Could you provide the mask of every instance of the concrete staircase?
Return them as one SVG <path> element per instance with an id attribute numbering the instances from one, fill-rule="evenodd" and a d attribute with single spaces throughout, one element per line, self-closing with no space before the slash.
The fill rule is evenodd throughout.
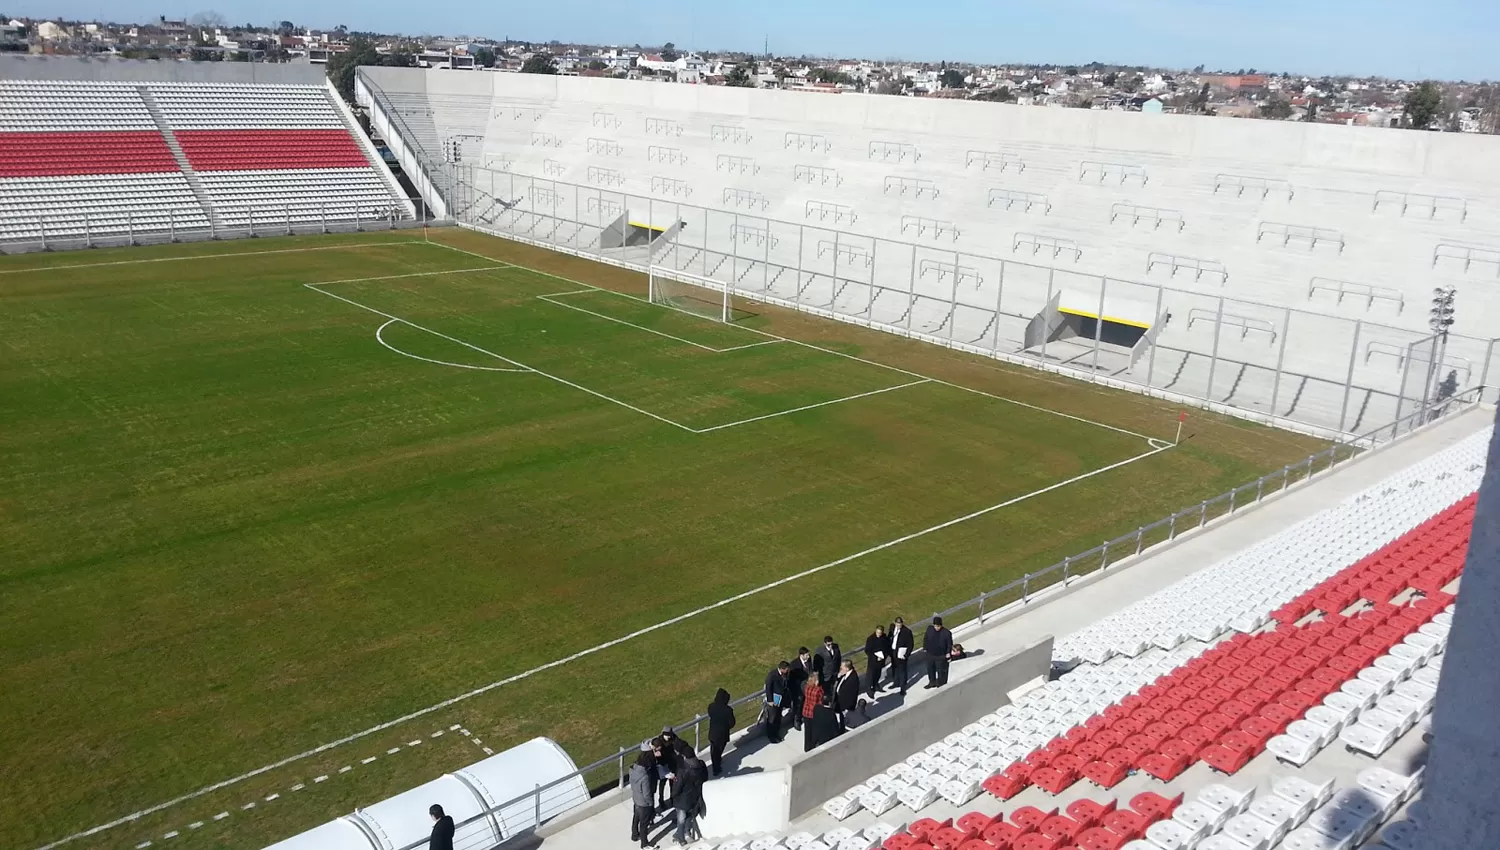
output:
<path id="1" fill-rule="evenodd" d="M 154 99 L 148 86 L 139 86 L 138 90 L 140 95 L 195 196 L 207 215 L 214 233 L 220 231 L 224 225 L 201 180 L 192 167 L 159 106 Z"/>

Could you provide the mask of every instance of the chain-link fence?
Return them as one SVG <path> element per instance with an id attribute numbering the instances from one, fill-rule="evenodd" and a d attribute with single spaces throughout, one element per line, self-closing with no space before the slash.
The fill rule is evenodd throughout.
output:
<path id="1" fill-rule="evenodd" d="M 1328 302 L 1327 312 L 1266 303 L 1215 292 L 1216 285 L 1190 289 L 1104 277 L 940 247 L 945 233 L 922 233 L 938 240 L 939 247 L 851 234 L 857 214 L 838 205 L 809 201 L 808 224 L 768 219 L 769 200 L 749 190 L 726 189 L 722 203 L 744 211 L 713 209 L 689 203 L 681 186 L 657 186 L 668 198 L 639 196 L 610 189 L 621 177 L 603 166 L 590 168 L 590 186 L 472 166 L 444 164 L 438 183 L 449 187 L 456 220 L 489 232 L 644 271 L 648 265 L 729 285 L 738 294 L 919 338 L 942 345 L 1327 436 L 1362 432 L 1373 424 L 1401 418 L 1411 404 L 1485 385 L 1497 357 L 1495 340 L 1451 335 L 1433 351 L 1428 334 L 1399 325 L 1425 325 L 1426 305 L 1346 291 L 1347 285 L 1315 278 L 1307 286 L 1308 303 Z M 1215 282 L 1215 269 L 1173 268 L 1173 279 Z M 1037 241 L 1012 248 L 1044 258 L 1070 248 Z M 664 236 L 633 245 L 620 234 L 631 228 Z M 1411 374 L 1416 365 L 1435 373 L 1426 386 Z M 1329 315 L 1334 309 L 1361 316 Z"/>
<path id="2" fill-rule="evenodd" d="M 200 206 L 142 212 L 122 211 L 111 212 L 61 211 L 38 215 L 31 219 L 8 219 L 4 236 L 0 238 L 0 254 L 8 254 L 278 236 L 362 232 L 416 228 L 436 223 L 425 203 L 420 199 L 410 199 L 418 213 L 415 218 L 398 204 L 364 204 L 349 202 L 216 206 L 211 216 Z"/>

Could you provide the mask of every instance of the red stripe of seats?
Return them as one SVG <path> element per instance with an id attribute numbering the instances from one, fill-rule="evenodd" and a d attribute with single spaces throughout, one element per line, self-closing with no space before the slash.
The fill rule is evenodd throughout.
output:
<path id="1" fill-rule="evenodd" d="M 179 143 L 193 168 L 199 171 L 307 169 L 370 167 L 370 162 L 354 138 L 344 130 L 195 130 L 175 132 Z"/>
<path id="2" fill-rule="evenodd" d="M 179 171 L 178 166 L 163 136 L 155 131 L 120 131 L 116 132 L 0 132 L 0 177 L 30 177 L 133 173 L 154 173 Z"/>

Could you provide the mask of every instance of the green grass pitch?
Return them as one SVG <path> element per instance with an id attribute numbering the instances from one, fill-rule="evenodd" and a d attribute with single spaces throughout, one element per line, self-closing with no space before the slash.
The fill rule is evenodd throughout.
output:
<path id="1" fill-rule="evenodd" d="M 735 326 L 648 305 L 642 276 L 463 231 L 432 231 L 432 244 L 401 232 L 0 258 L 0 764 L 0 846 L 31 850 L 143 810 L 136 819 L 71 840 L 64 847 L 130 848 L 177 831 L 170 846 L 256 848 L 539 734 L 557 738 L 581 764 L 702 709 L 717 686 L 748 693 L 770 664 L 831 631 L 850 647 L 897 612 L 916 619 L 1309 454 L 1313 440 L 1195 413 L 1183 445 L 1147 455 L 1176 429 L 1170 405 L 744 301 Z M 156 806 L 560 659 L 567 662 L 157 810 Z"/>

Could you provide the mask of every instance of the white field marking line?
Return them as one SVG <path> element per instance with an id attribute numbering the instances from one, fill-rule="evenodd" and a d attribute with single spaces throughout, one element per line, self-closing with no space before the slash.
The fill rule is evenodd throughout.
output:
<path id="1" fill-rule="evenodd" d="M 592 294 L 597 291 L 585 289 L 561 293 L 553 293 L 537 296 L 538 300 L 597 317 L 612 322 L 637 329 L 714 353 L 726 353 L 755 347 L 783 342 L 777 339 L 721 348 L 706 345 L 627 321 L 553 299 L 561 296 L 588 293 Z"/>
<path id="2" fill-rule="evenodd" d="M 403 320 L 393 319 L 381 325 L 376 332 L 376 338 L 379 343 L 388 349 L 398 354 L 417 360 L 434 364 L 456 368 L 481 371 L 518 373 L 531 371 L 527 369 L 498 367 L 490 367 L 456 363 L 428 358 L 406 352 L 392 345 L 383 339 L 383 333 L 391 324 L 410 324 Z"/>
<path id="3" fill-rule="evenodd" d="M 421 326 L 395 315 L 389 314 L 352 300 L 321 289 L 316 284 L 304 284 L 308 289 L 392 320 L 398 321 L 506 362 L 541 376 L 677 428 L 692 433 L 693 429 L 669 419 L 562 378 L 555 376 L 450 336 Z"/>
<path id="4" fill-rule="evenodd" d="M 1115 470 L 1173 448 L 1166 446 L 1084 473 L 1037 490 L 871 547 L 828 563 L 799 572 L 695 609 L 611 640 L 482 686 L 402 716 L 194 791 L 41 846 L 35 850 L 51 850 L 82 837 L 90 836 L 318 754 L 425 716 L 502 687 L 537 675 L 776 588 L 843 565 L 866 556 L 1020 503 L 1101 474 Z M 448 731 L 462 731 L 464 726 L 454 724 Z M 353 769 L 346 765 L 337 772 L 344 773 Z M 253 801 L 242 808 L 249 809 L 256 805 Z"/>
<path id="5" fill-rule="evenodd" d="M 51 266 L 45 266 L 17 269 L 0 269 L 0 274 L 20 274 L 25 273 L 157 263 L 202 260 L 324 251 L 332 251 L 393 245 L 420 244 L 441 244 L 412 239 L 377 242 L 256 251 L 164 257 Z"/>
<path id="6" fill-rule="evenodd" d="M 338 284 L 383 281 L 419 277 L 492 271 L 512 268 L 504 263 L 492 266 L 457 269 L 446 269 L 405 273 L 389 275 L 313 282 L 304 284 L 304 286 L 320 286 Z"/>
<path id="7" fill-rule="evenodd" d="M 211 820 L 217 822 L 230 817 L 230 812 L 226 810 L 212 816 Z M 187 825 L 187 830 L 196 830 L 205 826 L 206 822 L 200 820 Z M 487 755 L 493 755 L 494 751 L 487 747 L 483 747 L 482 742 L 471 736 L 471 740 L 482 748 Z M 303 791 L 308 786 L 304 783 L 296 783 L 289 788 L 291 792 Z M 281 797 L 281 793 L 271 793 L 262 800 L 267 803 L 277 800 Z M 405 747 L 409 748 L 417 746 L 423 743 L 423 739 L 419 738 L 407 743 Z M 313 780 L 314 784 L 323 782 L 330 778 L 326 775 L 320 775 Z M 388 750 L 387 755 L 399 752 L 404 747 L 398 746 Z M 251 801 L 241 809 L 247 810 L 253 808 L 257 805 L 255 801 Z M 437 730 L 428 737 L 437 737 L 442 734 L 442 730 Z M 369 764 L 377 759 L 373 757 L 362 762 L 362 764 Z M 178 833 L 173 832 L 163 836 L 163 839 L 170 838 Z M 338 772 L 343 773 L 353 768 L 346 767 Z M 464 729 L 464 734 L 469 735 L 468 730 Z M 146 840 L 145 845 L 149 846 L 150 841 Z"/>
<path id="8" fill-rule="evenodd" d="M 928 378 L 914 381 L 871 391 L 794 408 L 701 429 L 696 429 L 695 433 L 702 434 L 796 413 L 822 407 L 872 396 L 932 382 Z"/>
<path id="9" fill-rule="evenodd" d="M 921 374 L 897 367 L 827 348 L 803 341 L 752 328 L 742 328 L 752 333 L 863 363 L 891 370 L 967 392 L 1036 411 L 1091 425 L 1148 441 L 1152 439 L 1145 435 L 1105 423 L 1039 406 Z M 612 290 L 516 264 L 509 264 L 511 268 L 646 303 L 651 302 L 638 296 Z M 503 262 L 487 256 L 440 242 L 430 242 L 454 251 L 494 262 Z M 754 301 L 754 297 L 747 294 L 745 298 Z"/>
<path id="10" fill-rule="evenodd" d="M 460 728 L 458 731 L 483 751 L 487 756 L 494 755 L 494 750 L 489 747 L 484 745 L 482 741 L 465 728 Z"/>

